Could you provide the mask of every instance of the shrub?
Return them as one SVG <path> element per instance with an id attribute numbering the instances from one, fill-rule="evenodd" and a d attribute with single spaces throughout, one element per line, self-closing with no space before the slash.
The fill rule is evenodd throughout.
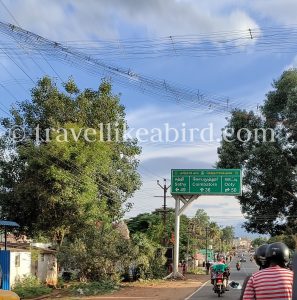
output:
<path id="1" fill-rule="evenodd" d="M 134 244 L 134 248 L 136 269 L 136 277 L 144 280 L 149 279 L 155 279 L 162 278 L 166 275 L 166 271 L 165 267 L 166 259 L 164 255 L 166 250 L 156 243 L 149 239 L 145 234 L 141 233 L 137 233 L 132 236 L 132 240 Z"/>
<path id="2" fill-rule="evenodd" d="M 16 293 L 22 298 L 32 298 L 36 297 L 50 293 L 52 289 L 47 287 L 40 282 L 35 276 L 26 276 L 14 285 L 13 290 Z"/>
<path id="3" fill-rule="evenodd" d="M 93 227 L 85 229 L 85 233 L 78 236 L 73 240 L 65 240 L 58 253 L 58 259 L 60 266 L 67 270 L 77 270 L 79 280 L 87 280 L 91 282 L 100 282 L 117 277 L 129 266 L 133 257 L 133 253 L 131 243 L 129 240 L 125 240 L 118 231 L 113 228 L 111 224 L 106 224 L 95 231 Z"/>

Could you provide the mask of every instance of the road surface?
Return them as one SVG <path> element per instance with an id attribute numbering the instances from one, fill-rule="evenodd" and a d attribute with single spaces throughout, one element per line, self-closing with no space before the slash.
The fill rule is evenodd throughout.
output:
<path id="1" fill-rule="evenodd" d="M 241 270 L 239 271 L 236 270 L 236 264 L 237 258 L 233 258 L 233 259 L 230 265 L 231 274 L 229 280 L 229 282 L 234 281 L 238 282 L 242 284 L 245 278 L 249 275 L 253 273 L 258 270 L 258 267 L 255 262 L 250 262 L 248 259 L 246 263 L 241 263 Z M 210 282 L 210 281 L 195 293 L 189 297 L 184 300 L 205 300 L 214 299 L 218 298 L 218 295 L 213 292 L 212 287 L 213 287 Z M 227 291 L 222 295 L 220 299 L 231 300 L 238 300 L 241 292 L 241 290 L 237 290 L 230 288 L 229 287 L 229 291 Z"/>

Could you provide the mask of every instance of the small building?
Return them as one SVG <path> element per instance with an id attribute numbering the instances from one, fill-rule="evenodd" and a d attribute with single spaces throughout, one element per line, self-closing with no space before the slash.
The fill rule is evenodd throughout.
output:
<path id="1" fill-rule="evenodd" d="M 27 276 L 33 275 L 37 277 L 40 281 L 48 284 L 54 286 L 57 284 L 57 276 L 58 278 L 56 251 L 48 248 L 38 247 L 33 244 L 27 243 L 8 243 L 7 248 L 10 252 L 10 260 L 9 267 L 10 271 L 9 282 L 10 289 L 18 281 Z M 0 243 L 1 250 L 5 249 L 3 243 Z"/>

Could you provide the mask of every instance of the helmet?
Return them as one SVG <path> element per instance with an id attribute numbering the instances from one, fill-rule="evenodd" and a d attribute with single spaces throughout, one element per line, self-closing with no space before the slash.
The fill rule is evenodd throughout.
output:
<path id="1" fill-rule="evenodd" d="M 257 248 L 255 253 L 254 258 L 258 266 L 262 267 L 261 268 L 265 267 L 266 263 L 266 251 L 269 245 L 267 244 L 263 244 Z"/>
<path id="2" fill-rule="evenodd" d="M 225 259 L 223 255 L 221 255 L 218 257 L 218 261 L 221 262 L 225 263 Z"/>
<path id="3" fill-rule="evenodd" d="M 279 262 L 285 263 L 289 262 L 290 254 L 289 248 L 283 243 L 281 242 L 277 242 L 269 245 L 266 250 L 266 256 L 267 260 L 275 260 Z"/>

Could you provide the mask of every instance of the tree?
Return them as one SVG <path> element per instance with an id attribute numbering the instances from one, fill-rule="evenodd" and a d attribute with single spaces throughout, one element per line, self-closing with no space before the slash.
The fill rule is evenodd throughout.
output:
<path id="1" fill-rule="evenodd" d="M 221 229 L 221 239 L 222 247 L 224 251 L 228 251 L 231 250 L 233 242 L 234 236 L 235 236 L 234 231 L 234 227 L 232 226 L 226 226 Z"/>
<path id="2" fill-rule="evenodd" d="M 239 199 L 243 213 L 247 219 L 244 226 L 249 232 L 267 233 L 275 235 L 285 232 L 292 234 L 297 231 L 296 220 L 297 199 L 296 195 L 297 189 L 296 173 L 297 159 L 297 90 L 297 70 L 293 69 L 284 72 L 278 80 L 274 81 L 272 90 L 266 95 L 266 99 L 261 109 L 261 116 L 242 110 L 234 110 L 224 130 L 229 132 L 228 140 L 233 142 L 222 140 L 220 148 L 218 149 L 219 159 L 217 166 L 223 168 L 243 168 L 243 195 Z"/>
<path id="3" fill-rule="evenodd" d="M 137 276 L 144 279 L 162 278 L 166 275 L 166 271 L 165 267 L 166 259 L 164 255 L 166 250 L 158 244 L 148 238 L 144 233 L 135 233 L 132 237 L 132 241 L 134 245 L 134 263 L 136 264 L 138 272 Z"/>
<path id="4" fill-rule="evenodd" d="M 151 213 L 140 214 L 126 221 L 131 234 L 132 235 L 138 233 L 143 233 L 152 241 L 160 246 L 163 245 L 164 231 L 163 218 L 158 209 Z M 186 253 L 187 243 L 187 239 L 189 224 L 189 218 L 183 214 L 180 219 L 180 238 L 181 246 L 180 248 L 182 255 Z M 166 246 L 172 245 L 170 240 L 174 230 L 175 216 L 174 209 L 167 209 L 167 222 L 165 230 L 165 234 L 167 238 L 167 242 Z"/>
<path id="5" fill-rule="evenodd" d="M 120 104 L 118 96 L 112 94 L 110 82 L 103 81 L 97 90 L 85 89 L 81 93 L 71 78 L 64 86 L 65 92 L 60 92 L 52 80 L 46 77 L 38 82 L 37 86 L 33 88 L 31 101 L 23 101 L 11 110 L 12 117 L 2 119 L 2 123 L 8 131 L 0 140 L 0 214 L 1 218 L 14 220 L 21 225 L 21 232 L 29 236 L 43 235 L 61 244 L 65 236 L 76 236 L 84 226 L 94 225 L 98 222 L 110 222 L 121 218 L 124 212 L 123 208 L 129 198 L 140 185 L 139 175 L 136 171 L 138 162 L 135 157 L 141 152 L 135 140 L 127 140 L 123 138 L 126 125 L 124 107 Z M 11 133 L 15 133 L 16 126 L 20 126 L 27 136 L 17 142 L 11 138 Z"/>
<path id="6" fill-rule="evenodd" d="M 103 223 L 95 228 L 92 226 L 84 227 L 84 232 L 80 231 L 80 236 L 77 236 L 71 241 L 67 238 L 59 250 L 58 259 L 61 267 L 62 267 L 66 270 L 78 270 L 79 279 L 95 281 L 110 280 L 118 281 L 121 275 L 125 274 L 135 257 L 135 250 L 134 246 L 129 239 L 125 239 L 110 223 Z"/>
<path id="7" fill-rule="evenodd" d="M 217 223 L 215 222 L 211 222 L 209 225 L 209 237 L 212 242 L 213 248 L 215 250 L 216 250 L 220 251 L 221 239 L 221 230 Z"/>
<path id="8" fill-rule="evenodd" d="M 253 239 L 253 240 L 251 244 L 254 248 L 256 248 L 264 244 L 267 244 L 268 243 L 268 239 L 264 237 L 260 237 Z"/>

